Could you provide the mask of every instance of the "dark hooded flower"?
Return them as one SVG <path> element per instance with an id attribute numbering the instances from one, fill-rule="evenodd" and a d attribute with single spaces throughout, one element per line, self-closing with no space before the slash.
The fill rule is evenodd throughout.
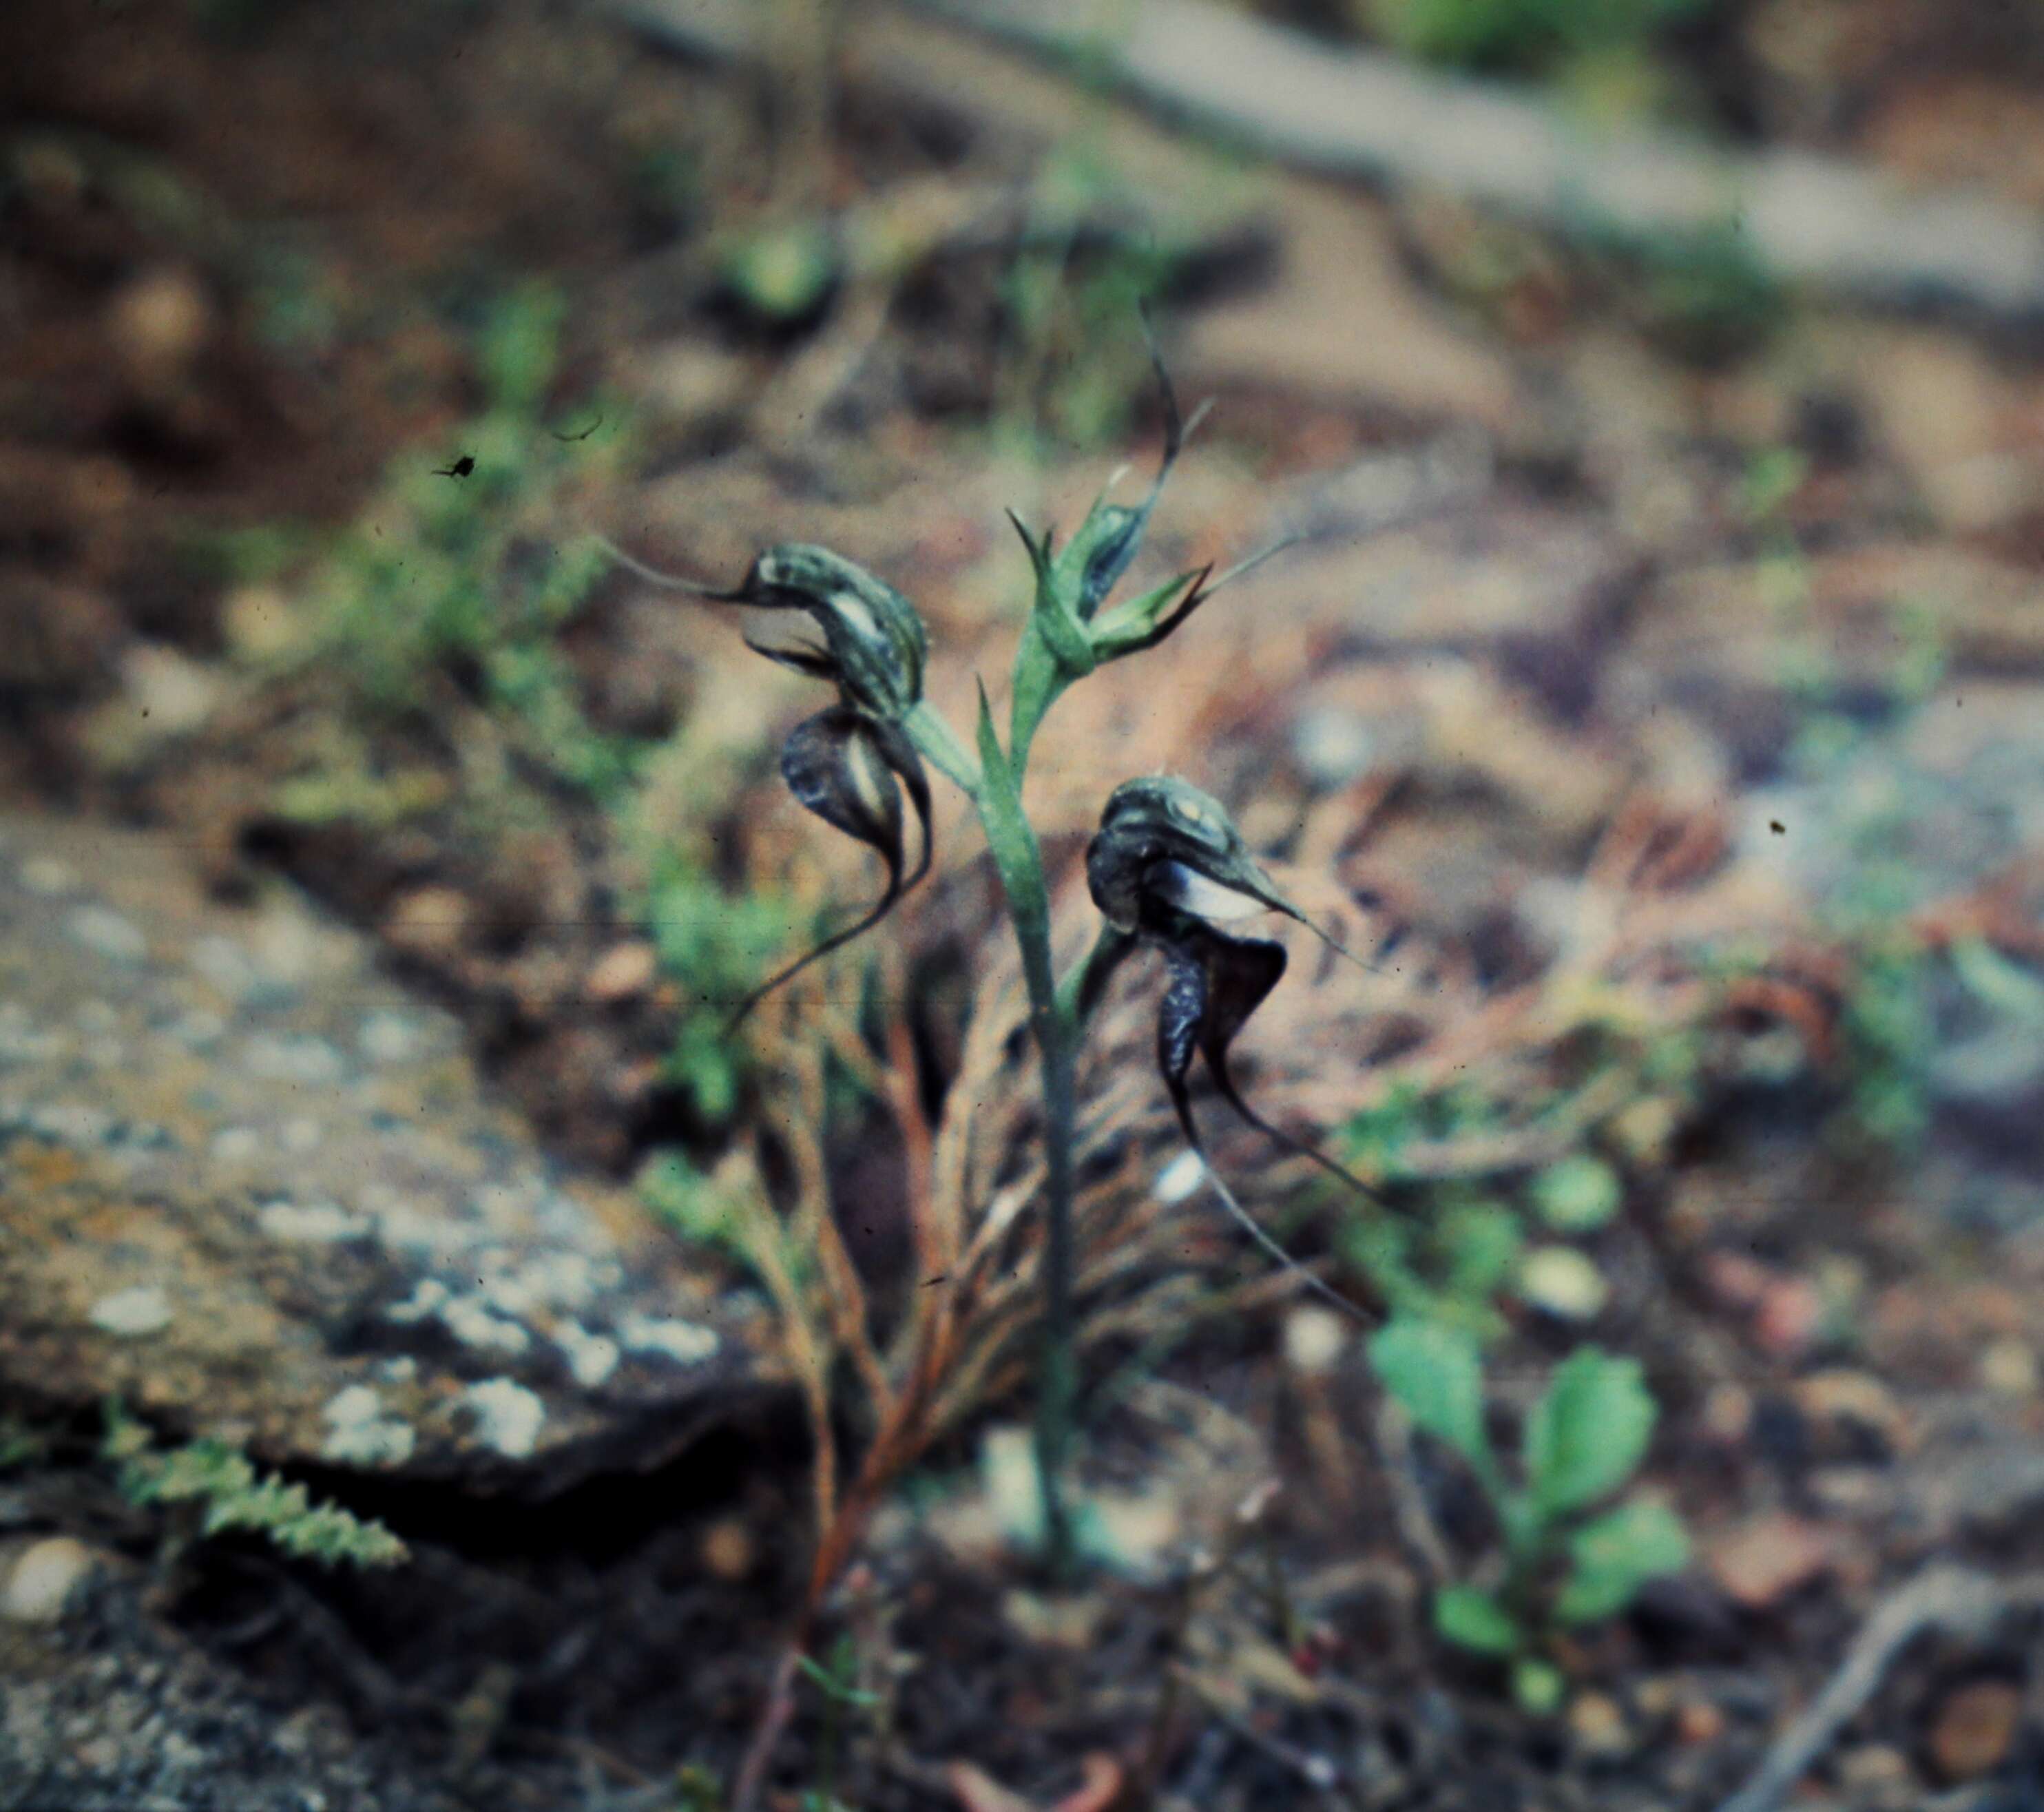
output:
<path id="1" fill-rule="evenodd" d="M 1234 1038 L 1282 978 L 1289 960 L 1281 944 L 1220 929 L 1224 923 L 1271 910 L 1303 923 L 1338 950 L 1342 948 L 1285 900 L 1251 856 L 1224 807 L 1201 790 L 1174 777 L 1157 777 L 1124 782 L 1110 797 L 1085 858 L 1089 889 L 1097 907 L 1117 930 L 1158 948 L 1165 958 L 1168 980 L 1158 1027 L 1158 1066 L 1187 1141 L 1204 1160 L 1206 1154 L 1192 1111 L 1188 1078 L 1194 1056 L 1203 1056 L 1217 1090 L 1243 1119 L 1278 1144 L 1311 1161 L 1366 1196 L 1367 1187 L 1339 1164 L 1264 1119 L 1243 1098 L 1229 1070 L 1228 1052 Z M 1292 1261 L 1240 1207 L 1208 1165 L 1208 1174 L 1226 1205 L 1266 1249 L 1289 1265 Z"/>
<path id="2" fill-rule="evenodd" d="M 1281 894 L 1251 857 L 1223 806 L 1203 790 L 1174 777 L 1157 776 L 1126 781 L 1111 795 L 1086 855 L 1089 885 L 1096 903 L 1110 922 L 1125 931 L 1157 936 L 1180 916 L 1210 921 L 1237 919 L 1271 909 L 1318 930 Z"/>
<path id="3" fill-rule="evenodd" d="M 734 1012 L 733 1023 L 769 992 L 817 960 L 870 929 L 927 873 L 932 860 L 930 790 L 919 757 L 900 727 L 839 705 L 804 721 L 791 735 L 781 754 L 781 772 L 797 800 L 809 811 L 877 851 L 887 868 L 887 882 L 882 896 L 863 917 L 832 935 L 758 987 Z M 905 842 L 901 793 L 905 786 L 922 831 L 920 858 L 913 872 L 904 877 Z"/>
<path id="4" fill-rule="evenodd" d="M 920 615 L 897 591 L 851 561 L 820 546 L 784 543 L 760 553 L 735 590 L 717 592 L 662 574 L 612 547 L 612 555 L 647 578 L 719 601 L 807 614 L 822 639 L 775 646 L 747 639 L 749 646 L 784 666 L 837 685 L 840 703 L 799 724 L 782 752 L 781 772 L 803 807 L 879 854 L 888 872 L 883 895 L 865 915 L 778 972 L 740 1004 L 733 1023 L 764 996 L 816 960 L 876 925 L 927 873 L 931 863 L 931 793 L 921 760 L 903 722 L 920 702 L 928 639 Z M 920 828 L 921 846 L 916 866 L 905 876 L 902 791 L 905 788 Z"/>
<path id="5" fill-rule="evenodd" d="M 760 553 L 735 591 L 701 595 L 770 610 L 797 610 L 809 614 L 821 633 L 824 643 L 788 647 L 750 643 L 758 651 L 791 668 L 838 684 L 846 706 L 880 720 L 897 724 L 920 701 L 928 651 L 927 632 L 917 612 L 897 591 L 847 559 L 820 546 L 785 543 Z"/>

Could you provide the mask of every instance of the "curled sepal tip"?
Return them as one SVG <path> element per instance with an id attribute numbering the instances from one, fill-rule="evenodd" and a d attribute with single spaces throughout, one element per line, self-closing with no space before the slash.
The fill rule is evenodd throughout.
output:
<path id="1" fill-rule="evenodd" d="M 1228 1064 L 1228 1049 L 1238 1031 L 1275 986 L 1287 966 L 1284 948 L 1268 940 L 1239 938 L 1189 923 L 1177 939 L 1163 946 L 1169 977 L 1158 1030 L 1158 1064 L 1185 1140 L 1201 1161 L 1204 1174 L 1230 1215 L 1279 1266 L 1303 1278 L 1312 1289 L 1350 1317 L 1367 1322 L 1363 1311 L 1296 1261 L 1242 1206 L 1212 1165 L 1193 1113 L 1188 1079 L 1194 1054 L 1204 1055 L 1218 1090 L 1245 1121 L 1284 1147 L 1313 1159 L 1359 1189 L 1363 1186 L 1338 1165 L 1275 1128 L 1247 1106 L 1233 1081 Z"/>
<path id="2" fill-rule="evenodd" d="M 838 705 L 799 724 L 783 749 L 780 764 L 784 778 L 799 803 L 825 821 L 877 851 L 887 868 L 887 882 L 880 899 L 859 919 L 828 938 L 754 990 L 734 1011 L 728 1023 L 733 1027 L 769 993 L 818 960 L 870 929 L 927 873 L 932 861 L 930 789 L 919 756 L 899 727 L 876 720 L 847 707 Z M 921 835 L 920 858 L 912 873 L 904 875 L 905 827 L 901 793 L 906 789 Z"/>

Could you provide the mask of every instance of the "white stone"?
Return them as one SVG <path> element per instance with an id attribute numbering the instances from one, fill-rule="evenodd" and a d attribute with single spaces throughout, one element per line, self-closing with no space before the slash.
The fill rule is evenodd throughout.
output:
<path id="1" fill-rule="evenodd" d="M 226 1022 L 221 1015 L 203 1008 L 186 1012 L 170 1029 L 170 1035 L 177 1042 L 194 1050 L 205 1050 L 218 1042 L 226 1032 Z"/>
<path id="2" fill-rule="evenodd" d="M 75 941 L 107 961 L 130 965 L 143 961 L 148 954 L 148 941 L 144 933 L 129 920 L 105 905 L 90 903 L 75 907 L 65 920 L 67 933 Z"/>
<path id="3" fill-rule="evenodd" d="M 379 1395 L 372 1387 L 358 1384 L 345 1388 L 326 1404 L 322 1413 L 329 1430 L 321 1449 L 322 1458 L 337 1464 L 400 1466 L 411 1457 L 416 1445 L 415 1430 L 402 1419 L 384 1415 Z"/>
<path id="4" fill-rule="evenodd" d="M 240 1165 L 253 1161 L 260 1154 L 262 1142 L 260 1134 L 252 1128 L 244 1127 L 229 1127 L 217 1132 L 210 1143 L 209 1151 L 215 1161 L 225 1165 Z"/>
<path id="5" fill-rule="evenodd" d="M 309 1034 L 277 1035 L 266 1032 L 256 1034 L 247 1041 L 244 1063 L 250 1073 L 268 1080 L 295 1083 L 305 1087 L 327 1087 L 340 1081 L 344 1069 L 340 1054 L 328 1041 Z"/>
<path id="6" fill-rule="evenodd" d="M 634 1351 L 661 1353 L 682 1364 L 694 1364 L 707 1359 L 717 1353 L 720 1342 L 715 1330 L 676 1318 L 653 1318 L 635 1313 L 623 1319 L 617 1330 L 624 1346 Z"/>
<path id="7" fill-rule="evenodd" d="M 1602 1310 L 1609 1297 L 1609 1286 L 1590 1257 L 1573 1247 L 1552 1244 L 1529 1251 L 1521 1261 L 1518 1279 L 1519 1294 L 1527 1301 L 1561 1319 L 1581 1322 L 1593 1319 Z"/>
<path id="8" fill-rule="evenodd" d="M 467 1386 L 458 1401 L 476 1418 L 476 1435 L 483 1445 L 509 1458 L 526 1458 L 534 1452 L 545 1418 L 545 1405 L 534 1392 L 508 1377 L 499 1376 Z"/>
<path id="9" fill-rule="evenodd" d="M 617 1342 L 605 1336 L 593 1334 L 578 1322 L 567 1319 L 558 1325 L 553 1334 L 576 1383 L 586 1389 L 601 1385 L 615 1372 L 622 1356 Z"/>
<path id="10" fill-rule="evenodd" d="M 113 1117 L 104 1111 L 86 1104 L 60 1102 L 35 1109 L 31 1123 L 33 1131 L 46 1138 L 75 1148 L 88 1148 L 106 1143 L 114 1126 Z"/>
<path id="11" fill-rule="evenodd" d="M 571 1309 L 582 1307 L 595 1293 L 592 1266 L 586 1255 L 571 1251 L 555 1251 L 536 1256 L 513 1273 L 487 1280 L 482 1288 L 490 1304 L 508 1315 L 524 1315 L 545 1307 Z"/>
<path id="12" fill-rule="evenodd" d="M 258 991 L 261 980 L 248 952 L 232 939 L 217 933 L 201 936 L 191 945 L 187 958 L 190 966 L 209 984 L 230 1000 L 240 1001 Z"/>
<path id="13" fill-rule="evenodd" d="M 19 1553 L 7 1573 L 4 1587 L 0 1588 L 0 1613 L 10 1621 L 29 1625 L 52 1625 L 60 1621 L 71 1597 L 98 1564 L 91 1550 L 71 1537 L 57 1536 L 36 1541 Z"/>
<path id="14" fill-rule="evenodd" d="M 436 1313 L 448 1299 L 451 1293 L 444 1283 L 433 1277 L 422 1277 L 417 1281 L 409 1297 L 402 1302 L 392 1304 L 383 1311 L 387 1319 L 402 1323 L 417 1323 Z"/>
<path id="15" fill-rule="evenodd" d="M 1206 1177 L 1205 1165 L 1199 1154 L 1189 1149 L 1178 1154 L 1159 1171 L 1151 1186 L 1154 1197 L 1165 1204 L 1174 1206 L 1191 1198 L 1201 1188 Z"/>
<path id="16" fill-rule="evenodd" d="M 34 857 L 23 862 L 17 873 L 21 885 L 29 891 L 46 896 L 55 896 L 75 891 L 80 882 L 76 871 L 60 860 L 49 857 Z"/>
<path id="17" fill-rule="evenodd" d="M 328 1244 L 361 1237 L 371 1231 L 372 1224 L 367 1217 L 355 1215 L 329 1200 L 302 1205 L 281 1200 L 265 1204 L 258 1211 L 258 1225 L 271 1238 L 292 1243 Z"/>
<path id="18" fill-rule="evenodd" d="M 532 1338 L 528 1330 L 520 1323 L 494 1313 L 479 1294 L 467 1294 L 448 1299 L 439 1309 L 439 1319 L 458 1340 L 474 1349 L 521 1353 L 529 1347 Z"/>
<path id="19" fill-rule="evenodd" d="M 1286 1362 L 1296 1371 L 1308 1376 L 1323 1376 L 1336 1368 L 1348 1341 L 1348 1329 L 1340 1316 L 1329 1310 L 1310 1304 L 1293 1308 L 1285 1319 L 1281 1341 Z"/>
<path id="20" fill-rule="evenodd" d="M 402 1063 L 415 1055 L 421 1042 L 417 1026 L 409 1016 L 387 1010 L 378 1010 L 367 1016 L 358 1033 L 358 1047 L 365 1059 L 375 1065 Z"/>
<path id="21" fill-rule="evenodd" d="M 163 1289 L 154 1284 L 137 1284 L 112 1293 L 99 1299 L 89 1312 L 91 1323 L 103 1331 L 121 1337 L 140 1337 L 162 1330 L 173 1319 L 171 1307 Z"/>

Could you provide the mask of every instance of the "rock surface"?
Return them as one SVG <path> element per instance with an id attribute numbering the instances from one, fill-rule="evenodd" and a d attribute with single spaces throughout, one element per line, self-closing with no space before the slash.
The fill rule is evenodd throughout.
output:
<path id="1" fill-rule="evenodd" d="M 284 1716 L 256 1698 L 249 1687 L 145 1615 L 133 1580 L 107 1580 L 94 1587 L 58 1629 L 0 1626 L 0 1805 L 31 1812 L 182 1812 L 200 1806 L 221 1812 L 448 1812 L 455 1802 L 352 1738 L 331 1710 L 312 1710 Z"/>
<path id="2" fill-rule="evenodd" d="M 208 900 L 170 842 L 88 824 L 0 818 L 0 1389 L 30 1403 L 79 1406 L 113 1395 L 170 1424 L 244 1442 L 263 1458 L 550 1490 L 594 1469 L 654 1465 L 774 1379 L 764 1317 L 728 1299 L 723 1274 L 677 1246 L 624 1195 L 563 1177 L 478 1085 L 454 1022 L 376 973 L 367 943 L 283 890 L 250 911 Z"/>

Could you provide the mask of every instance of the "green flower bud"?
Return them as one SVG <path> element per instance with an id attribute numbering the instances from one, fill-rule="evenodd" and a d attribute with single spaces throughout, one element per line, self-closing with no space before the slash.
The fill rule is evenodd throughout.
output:
<path id="1" fill-rule="evenodd" d="M 1157 502 L 1185 444 L 1206 410 L 1203 403 L 1188 421 L 1181 414 L 1178 398 L 1145 313 L 1143 321 L 1164 414 L 1165 440 L 1160 466 L 1147 497 L 1139 505 L 1112 504 L 1104 494 L 1097 501 L 1056 565 L 1059 585 L 1071 598 L 1075 613 L 1082 623 L 1089 622 L 1136 557 Z"/>

